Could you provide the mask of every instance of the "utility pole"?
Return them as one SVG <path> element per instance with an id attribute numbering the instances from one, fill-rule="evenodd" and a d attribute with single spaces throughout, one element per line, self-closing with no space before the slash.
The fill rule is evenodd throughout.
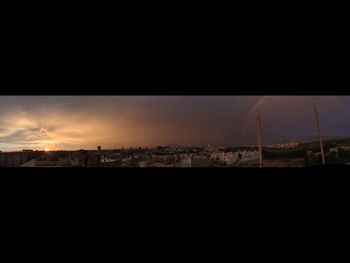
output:
<path id="1" fill-rule="evenodd" d="M 263 163 L 262 150 L 261 133 L 261 124 L 260 111 L 258 108 L 257 113 L 257 117 L 256 115 L 257 121 L 257 138 L 258 142 L 259 158 L 259 167 L 263 167 Z"/>
<path id="2" fill-rule="evenodd" d="M 314 110 L 316 121 L 317 129 L 320 145 L 322 161 L 323 166 L 325 163 L 324 152 L 322 138 L 320 130 L 320 128 L 319 115 L 318 110 L 315 104 L 314 105 Z"/>

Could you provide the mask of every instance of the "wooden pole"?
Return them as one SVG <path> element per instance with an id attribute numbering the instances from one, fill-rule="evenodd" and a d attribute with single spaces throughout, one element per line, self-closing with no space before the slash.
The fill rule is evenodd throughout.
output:
<path id="1" fill-rule="evenodd" d="M 320 145 L 322 161 L 323 166 L 325 163 L 324 152 L 322 138 L 320 130 L 320 126 L 319 117 L 318 111 L 316 106 L 314 103 L 314 110 L 316 121 L 317 129 Z"/>
<path id="2" fill-rule="evenodd" d="M 259 156 L 259 167 L 262 167 L 263 165 L 262 149 L 261 136 L 261 122 L 260 115 L 260 111 L 258 108 L 257 113 L 257 138 L 258 142 Z"/>

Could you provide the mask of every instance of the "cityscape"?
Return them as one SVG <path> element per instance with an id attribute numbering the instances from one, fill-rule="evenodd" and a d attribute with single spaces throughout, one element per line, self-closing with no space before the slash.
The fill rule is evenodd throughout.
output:
<path id="1" fill-rule="evenodd" d="M 0 167 L 77 167 L 88 168 L 92 167 L 107 168 L 119 167 L 134 168 L 187 168 L 214 167 L 219 168 L 242 167 L 307 167 L 331 164 L 350 165 L 350 96 L 116 96 L 0 96 Z"/>

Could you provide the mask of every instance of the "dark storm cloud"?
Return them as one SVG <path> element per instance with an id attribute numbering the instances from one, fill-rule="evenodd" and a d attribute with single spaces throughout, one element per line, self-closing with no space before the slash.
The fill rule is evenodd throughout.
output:
<path id="1" fill-rule="evenodd" d="M 144 99 L 143 104 L 145 111 L 142 119 L 146 124 L 151 122 L 154 127 L 163 126 L 161 130 L 166 130 L 166 134 L 170 134 L 172 130 L 176 129 L 179 138 L 169 139 L 167 140 L 179 140 L 183 143 L 202 144 L 212 143 L 231 144 L 240 137 L 239 130 L 240 123 L 243 121 L 246 110 L 254 101 L 255 97 L 245 97 L 244 101 L 239 97 L 211 96 L 212 97 L 204 96 L 163 96 L 161 97 L 148 97 Z"/>

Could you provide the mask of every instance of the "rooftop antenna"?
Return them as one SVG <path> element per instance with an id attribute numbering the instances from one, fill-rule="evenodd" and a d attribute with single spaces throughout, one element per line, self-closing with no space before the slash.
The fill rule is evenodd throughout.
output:
<path id="1" fill-rule="evenodd" d="M 315 104 L 312 106 L 314 106 L 314 110 L 316 121 L 317 129 L 320 145 L 322 161 L 322 164 L 325 165 L 324 151 L 323 146 L 322 138 L 320 130 L 320 128 L 319 115 L 318 110 Z"/>
<path id="2" fill-rule="evenodd" d="M 260 109 L 258 109 L 257 112 L 257 117 L 256 115 L 257 123 L 257 138 L 258 142 L 259 156 L 259 167 L 263 167 L 262 155 L 262 151 L 261 136 L 261 122 L 260 113 Z"/>
<path id="3" fill-rule="evenodd" d="M 97 160 L 97 167 L 100 167 L 101 157 L 101 146 L 98 146 L 97 149 L 98 149 Z"/>

